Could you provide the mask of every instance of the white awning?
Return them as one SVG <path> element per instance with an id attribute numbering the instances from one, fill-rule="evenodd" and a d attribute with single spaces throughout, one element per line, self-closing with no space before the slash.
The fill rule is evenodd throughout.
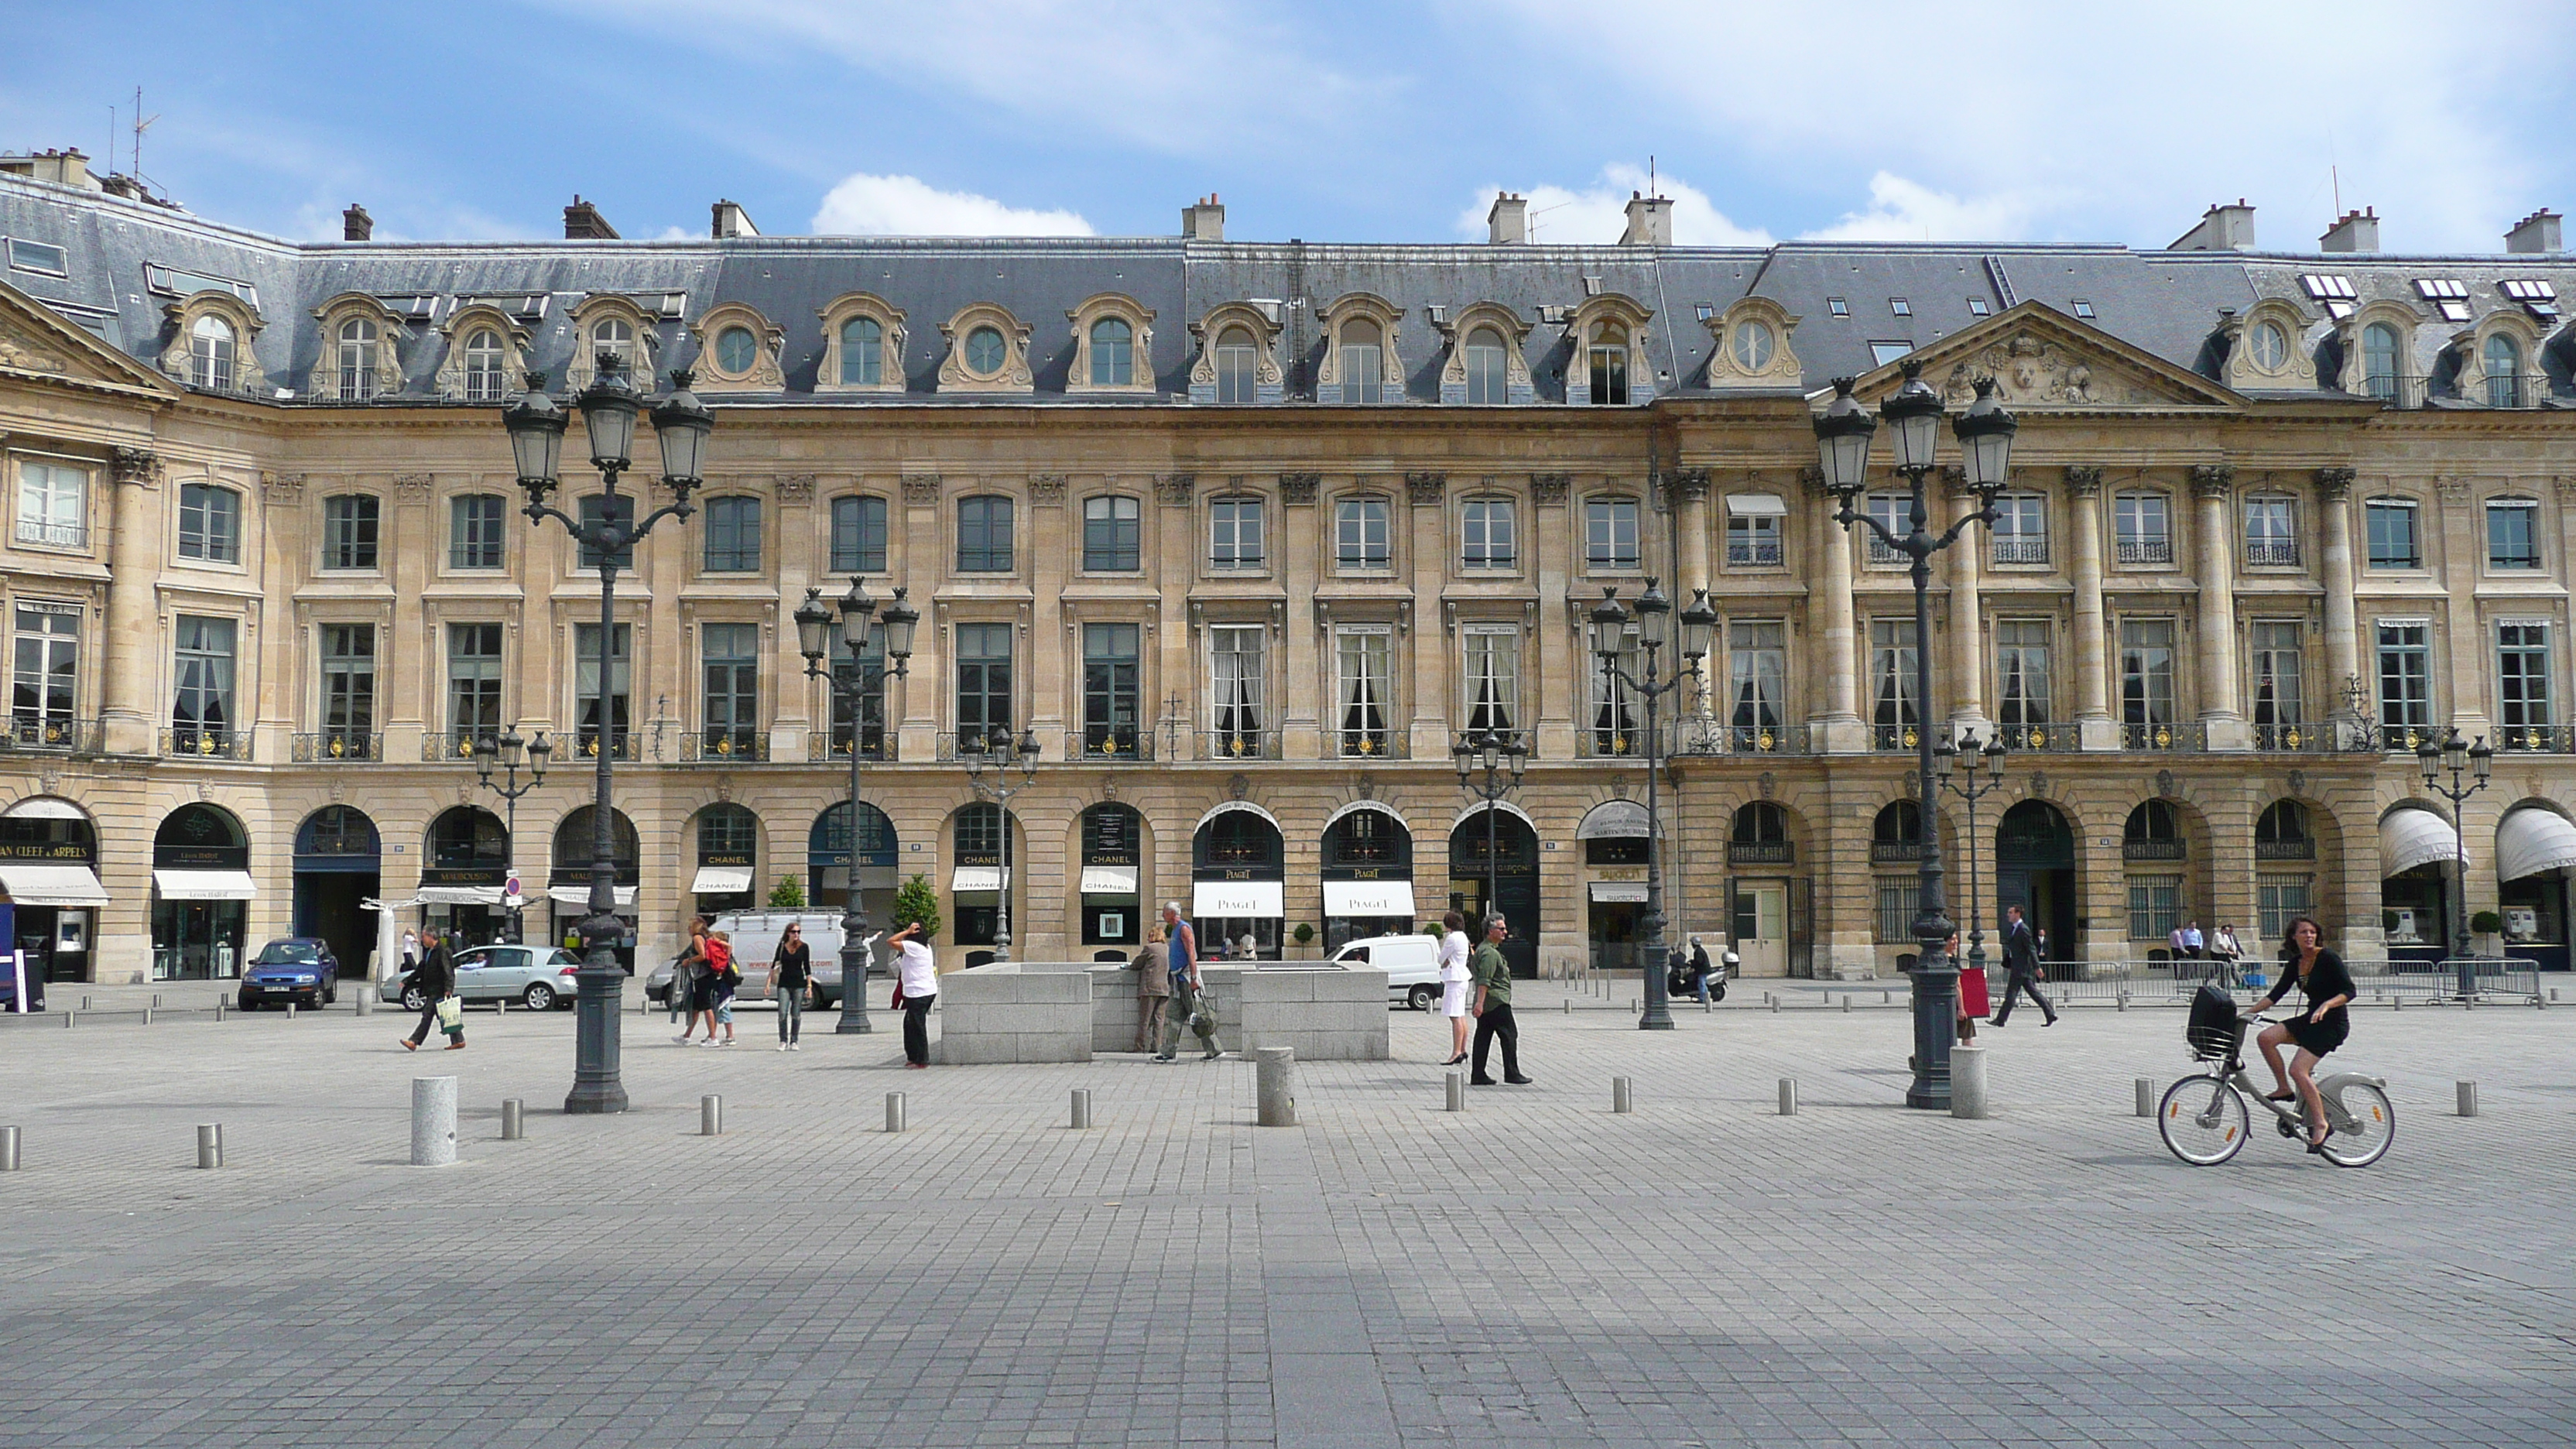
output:
<path id="1" fill-rule="evenodd" d="M 1578 826 L 1577 840 L 1612 838 L 1644 837 L 1649 834 L 1646 806 L 1639 802 L 1621 799 L 1615 799 L 1599 804 L 1586 814 Z"/>
<path id="2" fill-rule="evenodd" d="M 547 892 L 549 898 L 557 903 L 577 907 L 586 907 L 589 901 L 590 887 L 587 883 L 554 885 Z M 613 886 L 613 897 L 618 908 L 632 907 L 636 899 L 636 887 Z"/>
<path id="3" fill-rule="evenodd" d="M 1325 916 L 1332 917 L 1411 917 L 1416 913 L 1411 881 L 1327 881 L 1323 883 Z"/>
<path id="4" fill-rule="evenodd" d="M 1284 883 L 1276 881 L 1232 881 L 1228 882 L 1194 882 L 1192 901 L 1193 918 L 1284 918 Z"/>
<path id="5" fill-rule="evenodd" d="M 970 893 L 998 893 L 1002 887 L 1002 869 L 997 866 L 958 866 L 952 876 L 952 891 L 959 894 Z"/>
<path id="6" fill-rule="evenodd" d="M 248 901 L 257 897 L 256 884 L 247 871 L 156 869 L 154 875 L 156 890 L 163 900 L 203 900 Z"/>
<path id="7" fill-rule="evenodd" d="M 498 907 L 504 904 L 504 889 L 498 886 L 424 885 L 417 890 L 411 900 L 402 904 L 411 906 L 428 905 L 456 905 Z M 586 902 L 586 887 L 582 887 L 582 899 Z"/>
<path id="8" fill-rule="evenodd" d="M 88 819 L 79 808 L 68 801 L 57 798 L 38 796 L 19 800 L 0 813 L 9 818 L 84 821 Z"/>
<path id="9" fill-rule="evenodd" d="M 89 908 L 105 907 L 110 901 L 92 870 L 86 865 L 24 861 L 0 861 L 0 886 L 16 905 Z"/>
<path id="10" fill-rule="evenodd" d="M 2423 864 L 2453 860 L 2458 856 L 2459 840 L 2450 824 L 2428 811 L 2412 806 L 2391 811 L 2380 823 L 2381 869 L 2383 876 L 2393 876 Z"/>
<path id="11" fill-rule="evenodd" d="M 753 871 L 746 867 L 701 866 L 694 877 L 691 892 L 698 895 L 743 893 L 752 890 Z"/>
<path id="12" fill-rule="evenodd" d="M 2513 881 L 2551 869 L 2576 866 L 2576 826 L 2548 809 L 2522 808 L 2506 814 L 2497 831 L 2496 866 L 2498 881 Z"/>
<path id="13" fill-rule="evenodd" d="M 1081 870 L 1079 890 L 1081 894 L 1124 895 L 1136 895 L 1139 889 L 1139 868 L 1134 866 L 1102 865 L 1085 865 Z"/>
<path id="14" fill-rule="evenodd" d="M 1589 883 L 1589 899 L 1595 902 L 1642 903 L 1648 900 L 1647 887 L 1644 883 L 1596 881 Z"/>
<path id="15" fill-rule="evenodd" d="M 1752 517 L 1784 517 L 1788 511 L 1785 500 L 1778 495 L 1765 493 L 1740 493 L 1727 495 L 1726 504 L 1729 515 Z"/>

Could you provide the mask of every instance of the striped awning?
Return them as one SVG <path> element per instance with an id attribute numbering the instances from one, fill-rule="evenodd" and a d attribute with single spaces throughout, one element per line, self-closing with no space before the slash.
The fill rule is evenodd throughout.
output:
<path id="1" fill-rule="evenodd" d="M 2576 825 L 2549 810 L 2525 807 L 2506 814 L 2497 831 L 2496 868 L 2499 882 L 2517 880 L 2552 869 L 2576 866 Z"/>
<path id="2" fill-rule="evenodd" d="M 2417 807 L 2402 807 L 2392 811 L 2380 821 L 2382 876 L 2392 876 L 2425 864 L 2457 859 L 2460 840 L 2450 824 L 2431 812 Z"/>

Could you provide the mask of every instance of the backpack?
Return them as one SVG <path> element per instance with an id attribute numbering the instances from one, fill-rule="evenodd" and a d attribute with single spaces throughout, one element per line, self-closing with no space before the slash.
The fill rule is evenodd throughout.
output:
<path id="1" fill-rule="evenodd" d="M 705 961 L 708 968 L 717 977 L 729 980 L 738 980 L 739 976 L 734 967 L 732 951 L 729 943 L 709 937 L 705 945 Z"/>

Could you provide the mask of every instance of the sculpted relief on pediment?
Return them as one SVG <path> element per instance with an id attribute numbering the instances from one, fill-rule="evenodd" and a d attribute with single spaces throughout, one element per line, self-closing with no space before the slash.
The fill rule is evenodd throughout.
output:
<path id="1" fill-rule="evenodd" d="M 2005 406 L 2147 406 L 2183 400 L 2096 355 L 2081 354 L 2060 343 L 2022 331 L 1992 343 L 1952 363 L 1937 379 L 1946 402 L 1962 408 L 1974 400 L 1974 381 L 1981 376 L 1994 377 Z"/>

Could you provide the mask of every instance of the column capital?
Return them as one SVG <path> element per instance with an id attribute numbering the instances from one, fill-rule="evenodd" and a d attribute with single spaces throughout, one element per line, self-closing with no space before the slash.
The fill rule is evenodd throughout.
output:
<path id="1" fill-rule="evenodd" d="M 1569 501 L 1573 475 L 1569 473 L 1538 473 L 1530 475 L 1534 503 L 1540 506 L 1562 506 Z"/>
<path id="2" fill-rule="evenodd" d="M 1290 472 L 1280 474 L 1278 478 L 1283 503 L 1289 505 L 1312 505 L 1317 502 L 1322 474 L 1313 472 Z"/>
<path id="3" fill-rule="evenodd" d="M 1174 473 L 1155 476 L 1154 483 L 1158 503 L 1166 505 L 1187 505 L 1192 499 L 1195 492 L 1196 478 L 1194 473 Z"/>
<path id="4" fill-rule="evenodd" d="M 131 485 L 148 489 L 159 486 L 160 466 L 157 454 L 148 449 L 129 447 L 115 447 L 111 454 L 114 477 L 118 484 Z"/>
<path id="5" fill-rule="evenodd" d="M 1669 498 L 1672 502 L 1706 502 L 1711 492 L 1711 470 L 1705 468 L 1676 469 L 1663 475 Z"/>
<path id="6" fill-rule="evenodd" d="M 1435 471 L 1412 471 L 1405 474 L 1408 502 L 1415 506 L 1438 506 L 1445 501 L 1447 473 Z"/>
<path id="7" fill-rule="evenodd" d="M 2338 465 L 2319 467 L 2313 470 L 2312 478 L 2322 497 L 2328 501 L 2339 502 L 2347 499 L 2357 476 L 2357 469 L 2351 466 Z"/>
<path id="8" fill-rule="evenodd" d="M 2190 483 L 2195 496 L 2204 500 L 2224 500 L 2232 492 L 2235 470 L 2232 464 L 2193 464 L 2189 470 Z"/>
<path id="9" fill-rule="evenodd" d="M 939 500 L 942 488 L 942 476 L 938 474 L 908 474 L 901 477 L 900 484 L 905 504 L 913 506 L 935 505 Z"/>
<path id="10" fill-rule="evenodd" d="M 1799 470 L 1799 481 L 1811 497 L 1826 499 L 1832 496 L 1827 486 L 1823 467 L 1818 464 L 1807 464 Z"/>
<path id="11" fill-rule="evenodd" d="M 2069 494 L 2076 497 L 2098 497 L 2102 486 L 2104 469 L 2098 465 L 2066 465 L 2063 470 L 2064 483 Z"/>

